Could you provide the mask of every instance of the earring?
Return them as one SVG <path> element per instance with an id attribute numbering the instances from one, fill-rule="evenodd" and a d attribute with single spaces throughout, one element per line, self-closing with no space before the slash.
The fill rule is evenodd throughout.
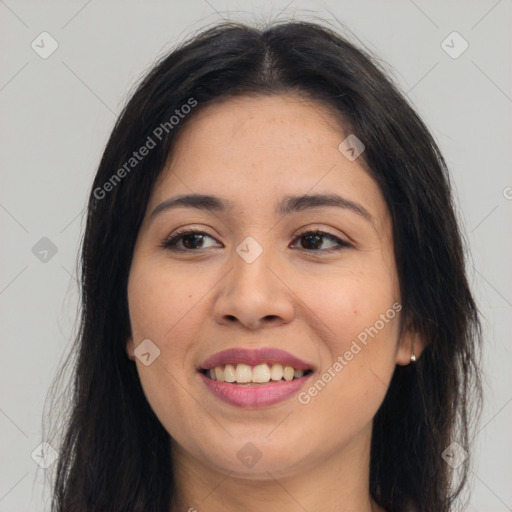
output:
<path id="1" fill-rule="evenodd" d="M 411 363 L 415 363 L 416 361 L 416 357 L 414 351 L 414 343 L 411 348 L 411 355 L 410 359 Z"/>

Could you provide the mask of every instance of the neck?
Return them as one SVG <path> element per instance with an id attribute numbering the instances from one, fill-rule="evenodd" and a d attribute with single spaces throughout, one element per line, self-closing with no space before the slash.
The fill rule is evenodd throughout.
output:
<path id="1" fill-rule="evenodd" d="M 232 512 L 243 510 L 250 512 L 262 512 L 270 509 L 288 512 L 300 510 L 330 512 L 385 512 L 371 498 L 369 492 L 369 474 L 371 426 L 360 434 L 354 442 L 310 464 L 305 469 L 280 473 L 270 470 L 260 472 L 257 479 L 220 470 L 200 461 L 178 447 L 173 447 L 173 454 L 175 478 L 175 494 L 172 512 L 190 511 L 209 512 Z"/>

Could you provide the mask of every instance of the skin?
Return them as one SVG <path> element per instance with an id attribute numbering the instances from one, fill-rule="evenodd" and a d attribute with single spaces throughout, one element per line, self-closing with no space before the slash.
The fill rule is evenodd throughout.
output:
<path id="1" fill-rule="evenodd" d="M 317 371 L 309 383 L 313 383 L 347 351 L 359 333 L 371 326 L 401 299 L 392 242 L 392 223 L 384 198 L 361 158 L 350 162 L 337 148 L 347 135 L 321 104 L 293 96 L 277 95 L 224 100 L 197 112 L 181 133 L 171 159 L 155 185 L 137 240 L 129 276 L 128 295 L 132 334 L 125 347 L 130 357 L 143 339 L 150 339 L 161 352 L 149 367 L 136 360 L 140 380 L 151 407 L 173 439 L 177 497 L 172 510 L 224 511 L 332 511 L 357 512 L 382 511 L 369 495 L 369 468 L 372 419 L 384 398 L 396 364 L 409 365 L 412 345 L 418 358 L 424 343 L 412 332 L 399 329 L 400 312 L 381 329 L 311 401 L 303 406 L 295 395 L 273 406 L 256 409 L 240 408 L 220 401 L 209 391 L 195 369 L 208 357 L 229 347 L 277 347 L 313 364 Z M 325 207 L 279 216 L 274 211 L 275 204 L 287 194 L 336 193 L 363 206 L 371 215 L 371 222 L 348 209 Z M 152 209 L 170 197 L 194 192 L 214 195 L 234 202 L 233 208 L 221 213 L 186 207 L 163 212 L 150 219 Z M 181 228 L 190 228 L 209 235 L 187 247 L 178 241 L 182 253 L 162 247 L 162 243 Z M 254 262 L 248 263 L 234 250 L 248 235 L 254 238 L 264 250 Z M 261 459 L 250 469 L 240 462 L 236 453 L 249 441 L 261 452 Z M 316 228 L 351 244 L 336 252 L 337 243 L 327 237 L 315 242 L 298 235 Z"/>

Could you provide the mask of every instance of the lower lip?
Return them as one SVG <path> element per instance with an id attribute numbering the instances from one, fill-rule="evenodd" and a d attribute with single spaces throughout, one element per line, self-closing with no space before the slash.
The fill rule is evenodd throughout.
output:
<path id="1" fill-rule="evenodd" d="M 216 397 L 225 402 L 240 407 L 256 408 L 268 406 L 279 402 L 298 392 L 312 374 L 311 373 L 301 378 L 290 381 L 281 381 L 266 385 L 245 386 L 223 382 L 215 381 L 205 376 L 202 372 L 198 372 L 208 388 Z"/>

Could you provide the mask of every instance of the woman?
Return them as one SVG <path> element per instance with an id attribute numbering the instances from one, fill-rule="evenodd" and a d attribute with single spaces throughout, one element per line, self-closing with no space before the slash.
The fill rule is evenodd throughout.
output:
<path id="1" fill-rule="evenodd" d="M 60 452 L 53 506 L 58 511 L 264 511 L 449 511 L 464 485 L 469 466 L 470 423 L 480 405 L 481 388 L 476 355 L 481 336 L 478 313 L 465 274 L 463 245 L 454 212 L 445 162 L 428 129 L 370 56 L 335 33 L 314 23 L 278 23 L 263 30 L 229 22 L 204 31 L 161 60 L 144 79 L 120 116 L 107 145 L 92 187 L 82 255 L 82 323 L 78 338 L 73 400 Z"/>

